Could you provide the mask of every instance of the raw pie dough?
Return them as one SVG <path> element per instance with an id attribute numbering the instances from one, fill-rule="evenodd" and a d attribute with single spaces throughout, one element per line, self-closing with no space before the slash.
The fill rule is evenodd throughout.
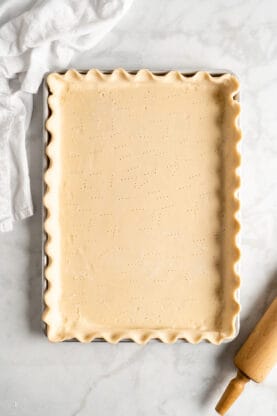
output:
<path id="1" fill-rule="evenodd" d="M 48 238 L 45 249 L 48 257 L 46 272 L 48 287 L 45 296 L 46 307 L 44 316 L 50 341 L 60 341 L 75 338 L 86 343 L 100 337 L 112 343 L 127 338 L 143 344 L 152 338 L 158 338 L 165 342 L 173 342 L 180 337 L 194 343 L 205 339 L 217 344 L 235 334 L 235 318 L 240 308 L 234 295 L 240 281 L 234 269 L 240 253 L 236 245 L 238 200 L 235 195 L 240 180 L 236 172 L 240 159 L 236 147 L 241 135 L 236 123 L 240 107 L 234 97 L 238 90 L 238 80 L 232 75 L 212 76 L 204 71 L 188 77 L 174 71 L 164 75 L 155 75 L 146 69 L 132 75 L 119 68 L 108 75 L 93 69 L 84 75 L 71 69 L 63 75 L 55 73 L 48 75 L 50 117 L 46 124 L 51 136 L 47 151 L 50 162 L 45 175 L 46 189 L 44 201 L 47 212 L 45 227 Z"/>

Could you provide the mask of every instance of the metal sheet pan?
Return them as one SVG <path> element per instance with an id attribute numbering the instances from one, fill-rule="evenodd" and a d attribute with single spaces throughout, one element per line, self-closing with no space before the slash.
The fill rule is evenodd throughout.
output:
<path id="1" fill-rule="evenodd" d="M 49 140 L 49 134 L 46 129 L 45 124 L 50 114 L 48 102 L 49 91 L 46 80 L 49 73 L 46 73 L 43 81 L 43 156 L 42 167 L 43 170 L 42 175 L 42 199 L 45 192 L 44 174 L 48 166 L 48 159 L 45 150 Z M 186 76 L 193 76 L 196 72 L 203 71 L 208 72 L 213 76 L 220 76 L 226 74 L 230 74 L 235 75 L 238 80 L 239 78 L 233 71 L 226 69 L 221 69 L 197 67 L 169 68 L 163 68 L 147 67 L 152 73 L 159 75 L 164 75 L 173 70 L 177 71 Z M 45 277 L 45 269 L 47 265 L 47 256 L 44 249 L 47 236 L 44 230 L 44 221 L 46 217 L 46 211 L 42 202 L 42 221 L 41 225 L 42 233 L 42 292 L 41 296 L 42 302 L 42 313 L 45 307 L 44 298 L 44 293 L 47 288 L 47 281 Z M 236 330 L 234 336 L 231 338 L 226 339 L 221 343 L 228 343 L 235 339 L 239 332 L 240 328 L 240 315 L 238 312 L 235 324 Z M 135 74 L 140 70 L 137 68 L 123 66 L 127 72 Z M 97 67 L 101 72 L 109 74 L 116 68 L 110 69 Z M 240 276 L 240 262 L 237 262 L 235 268 L 236 273 Z M 98 337 L 91 342 L 106 342 L 106 340 Z M 43 333 L 46 335 L 46 324 L 41 320 Z M 240 304 L 240 291 L 238 289 L 236 295 L 236 299 Z M 89 69 L 76 69 L 81 73 L 87 73 Z M 240 234 L 237 235 L 237 244 L 240 249 Z M 128 339 L 124 339 L 119 342 L 135 342 L 132 340 Z M 75 339 L 63 341 L 64 342 L 80 342 Z M 238 101 L 240 101 L 240 94 L 237 94 L 234 98 Z M 163 342 L 158 339 L 153 339 L 148 342 Z M 178 343 L 187 343 L 187 340 L 177 340 Z M 64 71 L 57 71 L 62 74 L 68 70 L 67 69 Z M 208 343 L 210 342 L 205 340 L 200 342 Z M 240 211 L 238 214 L 238 218 L 240 221 Z M 239 191 L 236 196 L 239 200 Z M 237 172 L 240 173 L 240 167 Z"/>

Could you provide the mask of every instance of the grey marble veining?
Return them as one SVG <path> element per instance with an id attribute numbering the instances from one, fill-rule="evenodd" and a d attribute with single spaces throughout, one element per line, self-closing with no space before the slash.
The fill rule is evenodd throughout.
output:
<path id="1" fill-rule="evenodd" d="M 84 345 L 76 343 L 50 344 L 43 335 L 41 329 L 41 256 L 41 202 L 42 106 L 41 90 L 35 99 L 34 112 L 28 138 L 30 172 L 36 215 L 17 225 L 12 233 L 0 235 L 0 271 L 1 293 L 0 320 L 0 416 L 18 415 L 101 416 L 147 415 L 156 416 L 210 416 L 214 414 L 213 407 L 226 384 L 234 374 L 232 358 L 251 327 L 277 292 L 277 21 L 277 1 L 263 0 L 234 1 L 206 0 L 183 1 L 179 0 L 135 0 L 131 10 L 113 31 L 93 51 L 81 55 L 72 65 L 78 68 L 100 67 L 104 68 L 123 67 L 177 68 L 182 67 L 231 68 L 241 79 L 241 96 L 242 106 L 241 123 L 244 136 L 242 148 L 243 161 L 242 172 L 241 211 L 242 226 L 241 239 L 242 252 L 241 267 L 242 284 L 241 291 L 241 333 L 234 342 L 217 347 L 209 344 L 192 345 L 181 343 L 170 345 L 151 343 L 143 347 L 133 344 L 110 345 L 103 343 Z M 277 368 L 262 385 L 250 384 L 229 415 L 273 416 L 277 414 Z"/>

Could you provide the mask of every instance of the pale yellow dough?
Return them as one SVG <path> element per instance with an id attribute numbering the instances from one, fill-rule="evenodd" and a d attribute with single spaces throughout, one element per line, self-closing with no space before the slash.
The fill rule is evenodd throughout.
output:
<path id="1" fill-rule="evenodd" d="M 50 261 L 45 273 L 49 286 L 45 296 L 46 308 L 44 315 L 50 341 L 58 341 L 74 338 L 86 342 L 101 336 L 112 343 L 128 337 L 141 344 L 154 337 L 168 343 L 182 337 L 193 343 L 204 339 L 218 343 L 235 334 L 234 320 L 239 308 L 234 295 L 240 281 L 233 268 L 240 255 L 235 240 L 239 226 L 236 217 L 238 202 L 235 196 L 239 181 L 236 169 L 240 163 L 236 146 L 241 134 L 235 123 L 239 112 L 239 105 L 233 97 L 238 90 L 238 81 L 232 74 L 216 77 L 201 72 L 192 77 L 185 77 L 176 71 L 158 77 L 145 70 L 133 76 L 120 69 L 108 75 L 92 69 L 84 76 L 72 70 L 63 75 L 50 73 L 48 81 L 50 91 L 49 104 L 52 113 L 47 123 L 51 138 L 47 151 L 51 163 L 45 177 L 46 184 L 45 205 L 48 211 L 45 227 L 49 239 L 45 249 Z"/>

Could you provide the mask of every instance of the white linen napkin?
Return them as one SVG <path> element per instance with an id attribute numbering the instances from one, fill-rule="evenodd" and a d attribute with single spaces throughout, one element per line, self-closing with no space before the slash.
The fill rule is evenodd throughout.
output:
<path id="1" fill-rule="evenodd" d="M 32 110 L 32 94 L 36 93 L 46 72 L 62 70 L 68 68 L 73 57 L 97 44 L 117 23 L 131 5 L 132 0 L 37 0 L 25 11 L 5 24 L 0 29 L 0 179 L 0 231 L 8 231 L 12 229 L 14 221 L 30 216 L 33 212 L 25 144 L 26 131 L 30 121 Z M 12 1 L 0 2 L 0 16 L 4 16 L 10 12 Z M 16 88 L 11 80 L 15 78 L 18 80 Z"/>

